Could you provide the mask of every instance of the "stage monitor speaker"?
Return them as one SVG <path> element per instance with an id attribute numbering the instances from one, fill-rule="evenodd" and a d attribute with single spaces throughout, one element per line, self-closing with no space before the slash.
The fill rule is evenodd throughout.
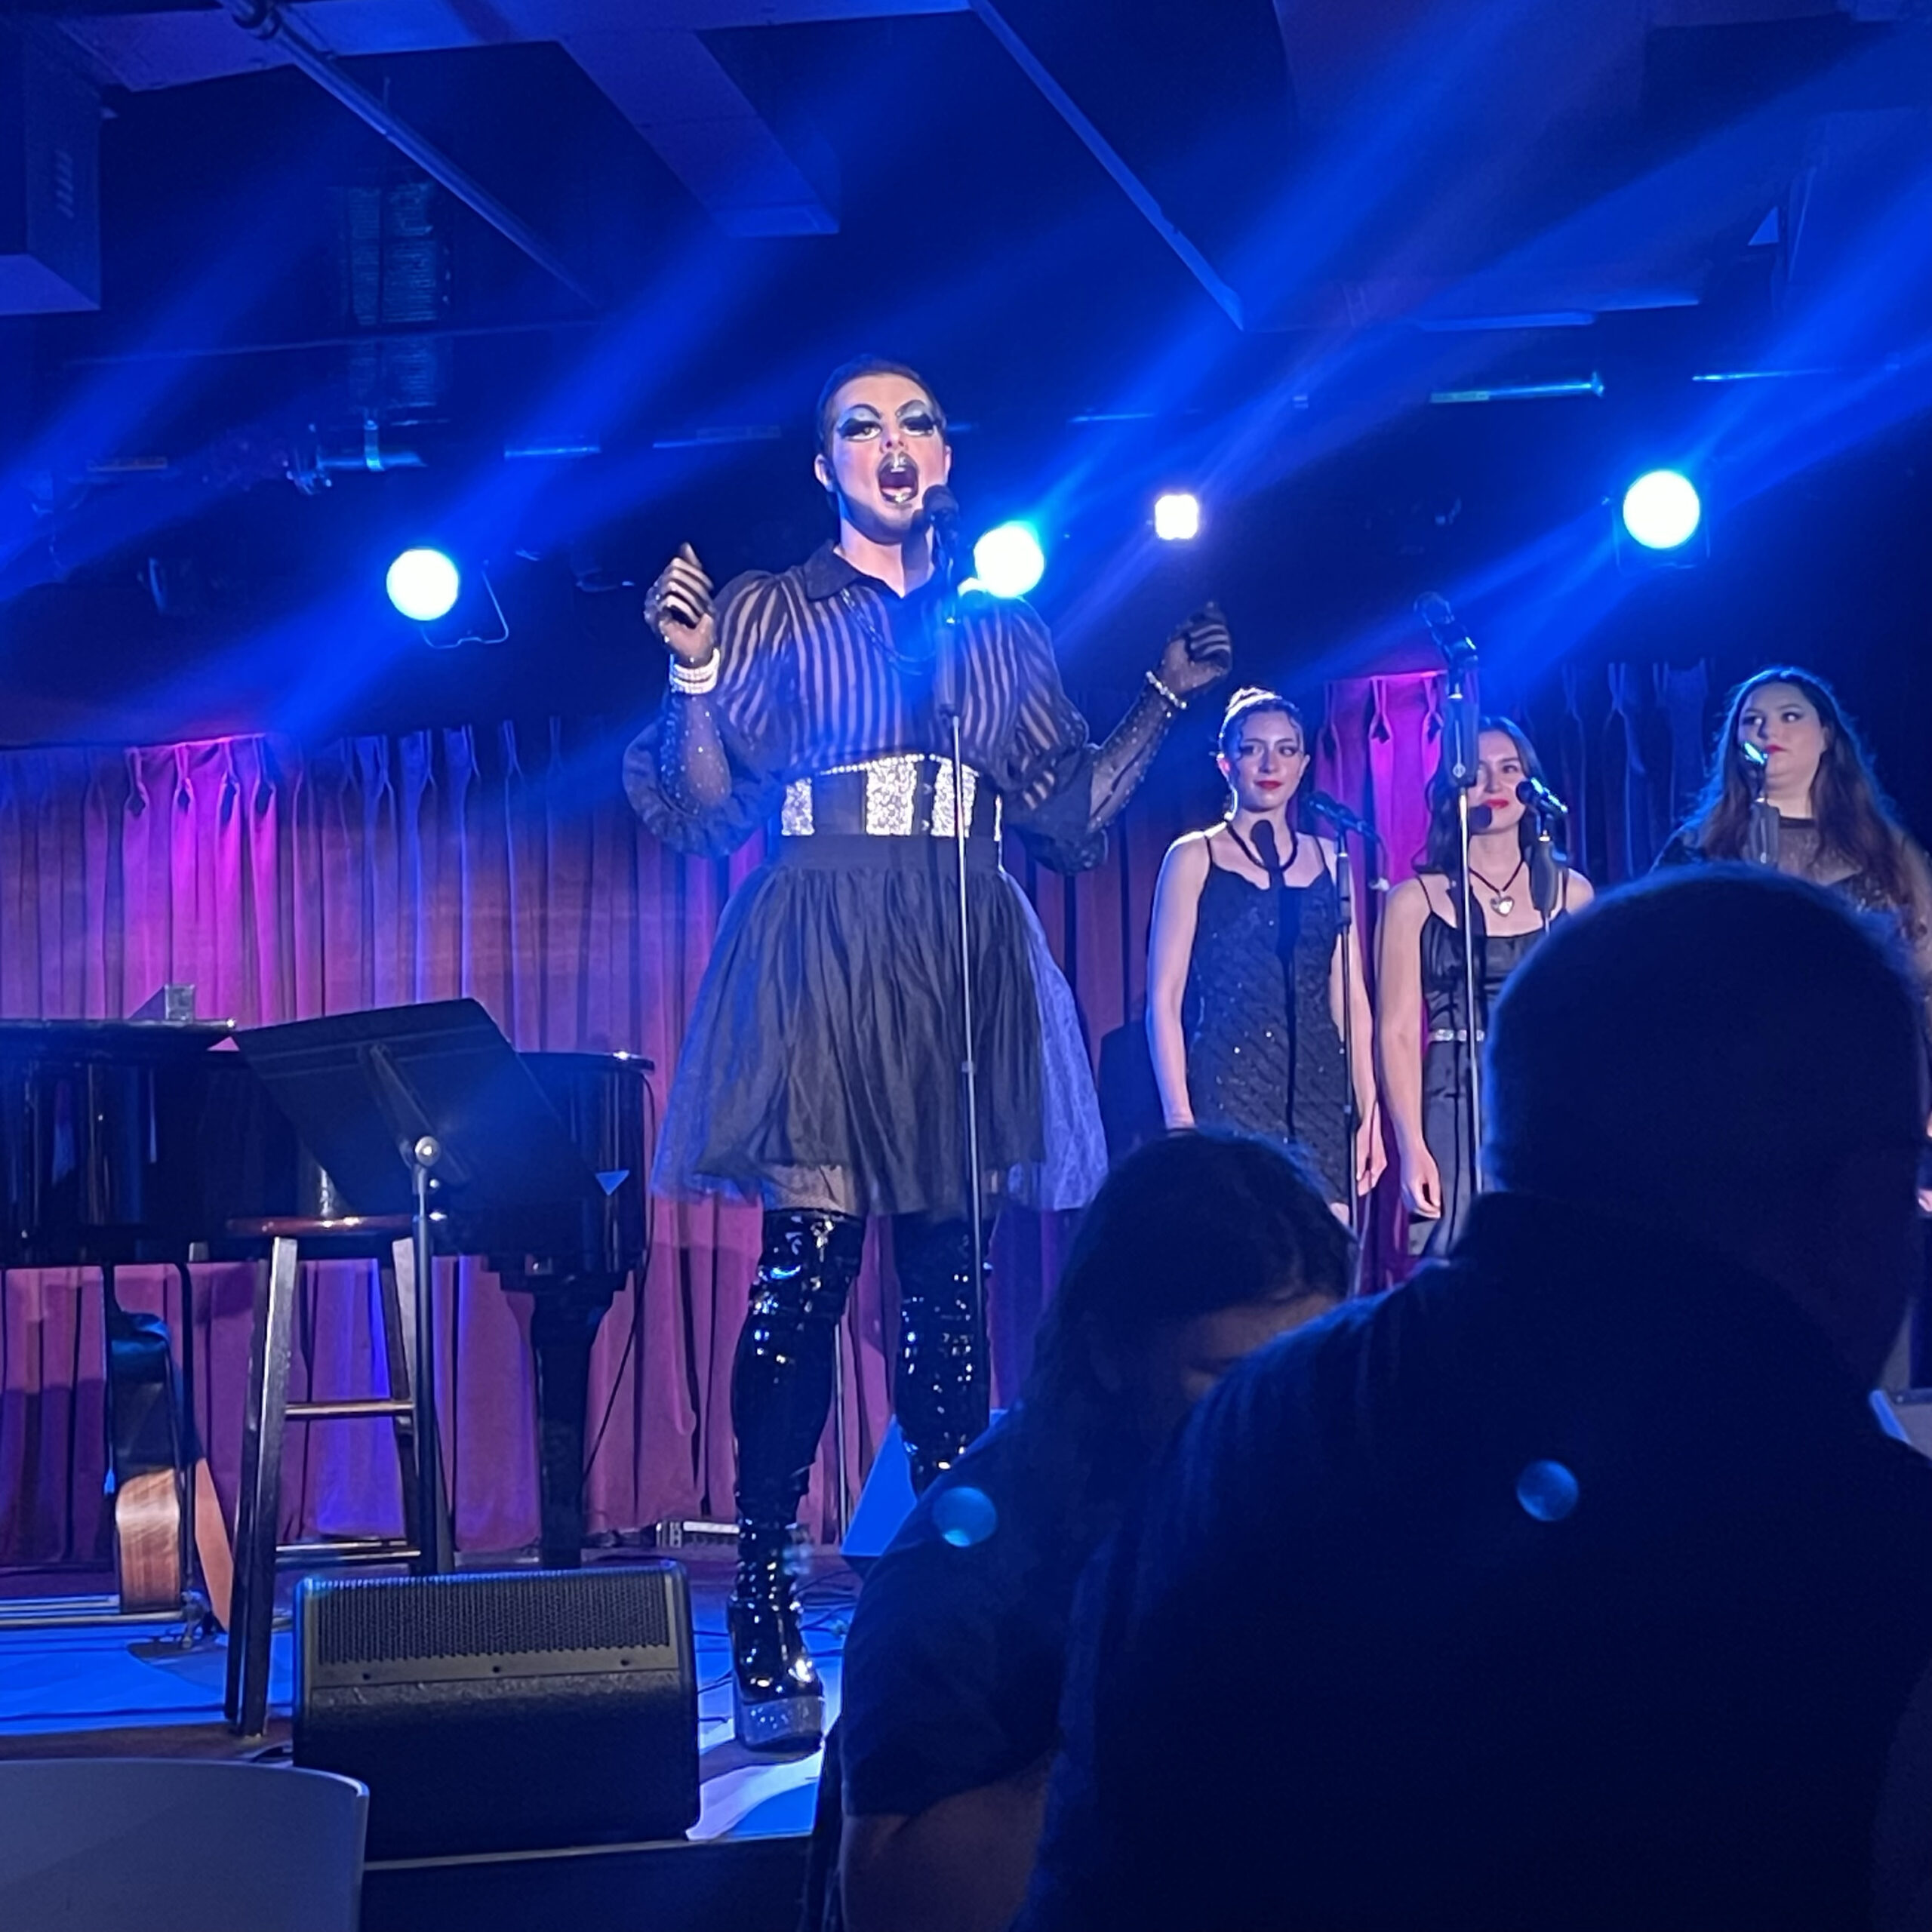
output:
<path id="1" fill-rule="evenodd" d="M 572 1571 L 484 1573 L 421 1578 L 306 1578 L 296 1592 L 295 1762 L 359 1778 L 371 1789 L 368 1856 L 382 1860 L 659 1840 L 682 1836 L 699 1816 L 697 1696 L 688 1577 L 680 1565 L 663 1562 Z"/>

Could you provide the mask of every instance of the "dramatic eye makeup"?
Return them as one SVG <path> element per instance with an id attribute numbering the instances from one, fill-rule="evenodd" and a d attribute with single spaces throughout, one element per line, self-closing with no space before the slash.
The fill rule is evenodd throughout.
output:
<path id="1" fill-rule="evenodd" d="M 897 414 L 898 424 L 909 435 L 924 436 L 937 433 L 939 426 L 937 417 L 928 406 L 921 403 L 912 403 L 902 407 Z"/>
<path id="2" fill-rule="evenodd" d="M 842 417 L 836 425 L 835 433 L 841 440 L 853 441 L 863 440 L 877 435 L 881 426 L 877 413 L 868 405 L 860 405 L 854 408 Z"/>

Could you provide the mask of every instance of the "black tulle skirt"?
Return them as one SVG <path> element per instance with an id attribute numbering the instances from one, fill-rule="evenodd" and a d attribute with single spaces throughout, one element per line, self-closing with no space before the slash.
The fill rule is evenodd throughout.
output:
<path id="1" fill-rule="evenodd" d="M 835 835 L 780 840 L 775 860 L 746 881 L 726 908 L 671 1087 L 653 1184 L 671 1195 L 715 1195 L 770 1205 L 814 1201 L 872 1214 L 961 1212 L 966 1172 L 957 955 L 958 890 L 953 848 L 944 840 Z M 1029 906 L 986 842 L 968 867 L 981 1164 L 991 1194 L 1048 1207 L 1078 1206 L 1090 1198 L 1105 1169 L 1097 1104 L 1073 1005 Z"/>

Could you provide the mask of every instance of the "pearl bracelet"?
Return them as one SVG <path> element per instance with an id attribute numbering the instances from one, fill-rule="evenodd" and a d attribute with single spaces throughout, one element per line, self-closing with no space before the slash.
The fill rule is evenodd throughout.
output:
<path id="1" fill-rule="evenodd" d="M 720 654 L 714 648 L 709 656 L 698 665 L 689 665 L 674 656 L 670 661 L 669 681 L 672 690 L 681 694 L 694 697 L 707 694 L 717 687 L 720 674 Z"/>
<path id="2" fill-rule="evenodd" d="M 1188 703 L 1164 682 L 1154 670 L 1149 669 L 1145 674 L 1146 681 L 1174 713 L 1185 712 Z"/>

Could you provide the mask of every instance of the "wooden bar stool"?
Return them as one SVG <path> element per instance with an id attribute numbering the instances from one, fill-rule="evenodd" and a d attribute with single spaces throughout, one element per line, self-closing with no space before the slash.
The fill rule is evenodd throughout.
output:
<path id="1" fill-rule="evenodd" d="M 258 1272 L 253 1324 L 224 1710 L 230 1729 L 248 1737 L 265 1730 L 276 1573 L 278 1563 L 409 1562 L 431 1574 L 449 1567 L 451 1535 L 440 1466 L 435 1469 L 432 1521 L 422 1523 L 417 1482 L 419 1454 L 435 1454 L 432 1389 L 420 1388 L 417 1371 L 415 1257 L 408 1216 L 275 1217 L 230 1222 L 230 1235 L 269 1244 L 266 1264 Z M 393 1427 L 401 1487 L 405 1537 L 278 1544 L 284 1424 L 376 1417 L 389 1418 Z M 374 1259 L 377 1261 L 389 1395 L 290 1403 L 287 1393 L 300 1264 L 305 1260 Z M 419 1397 L 432 1426 L 424 1426 L 418 1410 Z"/>

